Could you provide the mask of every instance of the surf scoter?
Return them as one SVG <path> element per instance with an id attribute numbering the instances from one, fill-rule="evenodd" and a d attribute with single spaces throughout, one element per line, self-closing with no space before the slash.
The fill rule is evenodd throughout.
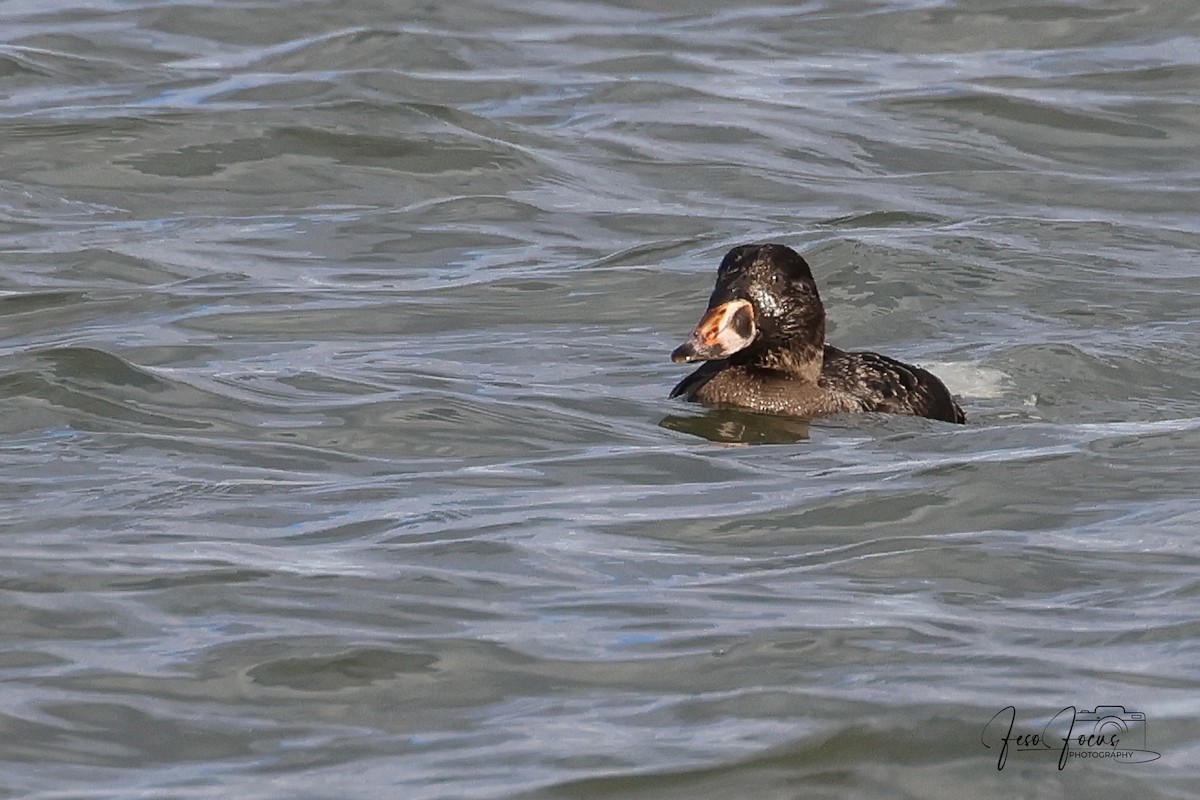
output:
<path id="1" fill-rule="evenodd" d="M 846 352 L 824 343 L 826 316 L 808 262 L 791 248 L 778 244 L 736 246 L 723 258 L 707 311 L 687 341 L 670 354 L 674 363 L 707 362 L 673 388 L 671 395 L 713 406 L 732 406 L 763 413 L 812 418 L 840 413 L 881 412 L 913 415 L 962 424 L 966 417 L 943 383 L 929 371 L 871 352 Z"/>

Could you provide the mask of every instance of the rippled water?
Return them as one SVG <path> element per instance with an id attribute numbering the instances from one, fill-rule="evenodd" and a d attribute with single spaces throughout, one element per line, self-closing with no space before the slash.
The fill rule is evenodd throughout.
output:
<path id="1" fill-rule="evenodd" d="M 0 498 L 0 794 L 7 797 L 836 798 L 1074 796 L 1188 797 L 1200 792 L 1200 335 L 1200 215 L 1200 15 L 1194 2 L 560 3 L 27 3 L 0 3 Z M 872 416 L 805 423 L 706 410 L 665 398 L 683 371 L 666 357 L 700 315 L 724 250 L 751 240 L 786 241 L 810 257 L 830 313 L 830 341 L 930 366 L 959 394 L 971 425 Z M 1031 732 L 1062 708 L 1119 705 L 1144 713 L 1145 746 L 1163 757 L 1141 765 L 1014 751 L 1001 772 L 983 728 L 1006 705 Z"/>

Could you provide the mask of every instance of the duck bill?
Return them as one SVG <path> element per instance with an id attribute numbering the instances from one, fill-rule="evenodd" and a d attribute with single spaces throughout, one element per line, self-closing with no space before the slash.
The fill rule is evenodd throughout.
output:
<path id="1" fill-rule="evenodd" d="M 749 346 L 755 338 L 756 330 L 753 307 L 747 300 L 736 299 L 709 309 L 693 331 L 687 341 L 674 350 L 670 356 L 674 363 L 684 363 L 725 358 Z"/>

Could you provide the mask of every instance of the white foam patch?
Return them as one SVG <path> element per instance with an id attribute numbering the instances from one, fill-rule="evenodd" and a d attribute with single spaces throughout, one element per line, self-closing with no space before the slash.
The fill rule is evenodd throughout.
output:
<path id="1" fill-rule="evenodd" d="M 1008 374 L 1000 370 L 969 363 L 957 362 L 922 362 L 918 364 L 940 378 L 946 385 L 952 394 L 980 399 L 999 398 L 1006 395 L 1012 383 Z"/>

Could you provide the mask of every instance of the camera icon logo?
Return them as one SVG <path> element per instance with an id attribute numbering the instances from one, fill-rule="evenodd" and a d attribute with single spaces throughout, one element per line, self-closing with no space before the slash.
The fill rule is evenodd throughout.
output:
<path id="1" fill-rule="evenodd" d="M 1146 749 L 1146 718 L 1143 712 L 1128 711 L 1122 706 L 1096 706 L 1093 711 L 1081 710 L 1075 714 L 1073 733 L 1085 735 L 1091 734 L 1111 741 L 1115 736 L 1122 748 Z"/>

